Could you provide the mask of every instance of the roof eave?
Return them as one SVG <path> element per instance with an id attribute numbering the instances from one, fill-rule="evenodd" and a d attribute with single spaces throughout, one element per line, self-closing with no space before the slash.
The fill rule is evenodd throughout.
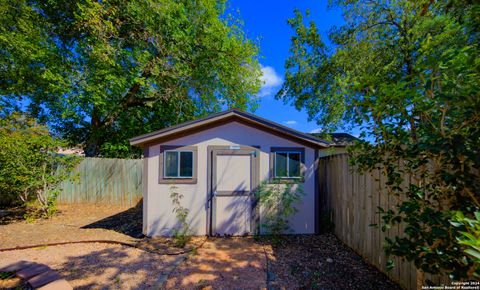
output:
<path id="1" fill-rule="evenodd" d="M 245 122 L 252 122 L 262 126 L 283 135 L 287 135 L 291 138 L 307 143 L 312 147 L 318 149 L 331 147 L 329 143 L 320 139 L 270 121 L 249 113 L 232 109 L 230 110 L 215 114 L 209 116 L 201 119 L 184 123 L 178 125 L 135 137 L 129 140 L 130 144 L 133 146 L 144 147 L 148 144 L 154 142 L 159 142 L 163 139 L 165 139 L 172 135 L 187 131 L 192 131 L 198 127 L 208 127 L 209 124 L 214 124 L 225 119 L 236 118 Z"/>

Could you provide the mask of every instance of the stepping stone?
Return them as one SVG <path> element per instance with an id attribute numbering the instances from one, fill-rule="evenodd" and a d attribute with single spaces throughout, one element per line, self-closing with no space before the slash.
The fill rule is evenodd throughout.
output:
<path id="1" fill-rule="evenodd" d="M 57 280 L 61 280 L 62 278 L 58 273 L 50 269 L 47 271 L 37 275 L 29 279 L 28 282 L 33 288 L 37 288 Z"/>
<path id="2" fill-rule="evenodd" d="M 33 288 L 43 290 L 73 290 L 72 286 L 56 272 L 47 266 L 45 265 L 27 261 L 20 261 L 15 263 L 8 265 L 0 269 L 0 272 L 16 272 L 16 276 L 25 279 Z"/>
<path id="3" fill-rule="evenodd" d="M 21 278 L 28 280 L 30 278 L 47 271 L 51 269 L 48 266 L 40 264 L 36 264 L 35 262 L 35 264 L 29 267 L 23 269 L 17 272 L 16 275 Z"/>
<path id="4" fill-rule="evenodd" d="M 31 266 L 35 264 L 36 263 L 25 261 L 18 261 L 20 262 L 15 262 L 17 263 L 10 264 L 0 269 L 0 272 L 15 272 L 20 270 Z"/>
<path id="5" fill-rule="evenodd" d="M 73 287 L 65 280 L 63 279 L 59 279 L 61 280 L 57 280 L 43 286 L 39 288 L 36 289 L 38 290 L 73 290 Z"/>

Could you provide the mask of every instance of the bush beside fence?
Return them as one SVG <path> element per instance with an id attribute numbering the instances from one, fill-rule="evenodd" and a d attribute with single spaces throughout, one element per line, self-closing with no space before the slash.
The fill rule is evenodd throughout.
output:
<path id="1" fill-rule="evenodd" d="M 89 203 L 113 205 L 132 206 L 136 205 L 142 197 L 143 159 L 118 159 L 96 158 L 86 158 L 78 164 L 72 173 L 78 177 L 71 180 L 65 181 L 61 184 L 63 189 L 58 198 L 59 203 L 75 204 L 76 203 Z"/>
<path id="2" fill-rule="evenodd" d="M 386 274 L 393 280 L 399 283 L 405 289 L 416 289 L 416 269 L 413 263 L 401 259 L 397 257 L 391 257 L 395 264 L 394 268 L 388 272 L 386 266 L 387 258 L 382 247 L 386 237 L 403 236 L 403 224 L 398 225 L 385 232 L 381 231 L 381 221 L 378 207 L 386 208 L 393 208 L 396 204 L 396 199 L 386 193 L 385 179 L 379 169 L 362 175 L 353 169 L 348 163 L 348 154 L 340 154 L 320 158 L 319 163 L 319 180 L 320 206 L 324 221 L 325 216 L 329 216 L 334 224 L 334 232 L 336 236 L 371 264 Z M 433 276 L 426 274 L 424 277 L 437 285 L 450 283 L 446 277 Z M 404 180 L 410 180 L 410 176 L 406 176 Z M 379 226 L 371 226 L 375 224 Z"/>

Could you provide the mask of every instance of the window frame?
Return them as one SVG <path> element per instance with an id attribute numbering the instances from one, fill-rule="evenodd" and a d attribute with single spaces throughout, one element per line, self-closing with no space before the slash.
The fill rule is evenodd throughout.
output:
<path id="1" fill-rule="evenodd" d="M 276 182 L 287 183 L 291 183 L 304 182 L 305 170 L 305 147 L 271 147 L 270 158 L 270 183 Z M 300 176 L 290 176 L 278 177 L 276 172 L 277 168 L 277 153 L 287 153 L 287 172 L 290 170 L 289 165 L 288 155 L 291 153 L 300 153 Z"/>
<path id="2" fill-rule="evenodd" d="M 196 146 L 174 145 L 160 145 L 159 164 L 159 184 L 197 184 L 198 152 Z M 180 158 L 181 152 L 192 152 L 192 176 L 180 176 L 180 165 L 181 161 Z M 178 176 L 166 176 L 166 152 L 177 152 L 178 161 L 177 164 Z"/>
<path id="3" fill-rule="evenodd" d="M 274 152 L 274 159 L 275 157 L 274 163 L 273 174 L 274 178 L 281 179 L 301 179 L 302 177 L 302 160 L 301 162 L 302 152 L 300 151 L 278 151 Z M 279 153 L 283 153 L 287 154 L 286 164 L 287 176 L 277 176 L 277 157 Z M 299 166 L 300 175 L 298 176 L 290 176 L 290 164 L 289 155 L 292 154 L 298 154 L 300 155 Z"/>
<path id="4" fill-rule="evenodd" d="M 195 160 L 195 155 L 193 150 L 165 150 L 164 153 L 166 157 L 167 153 L 172 152 L 176 153 L 178 159 L 177 160 L 177 176 L 167 176 L 166 173 L 167 172 L 166 168 L 167 162 L 163 162 L 164 169 L 163 172 L 163 178 L 166 179 L 189 179 L 193 178 L 195 169 L 194 166 Z M 187 152 L 192 153 L 192 172 L 191 176 L 182 176 L 180 175 L 181 169 L 181 153 L 184 153 L 182 152 Z M 163 160 L 166 161 L 166 158 Z"/>

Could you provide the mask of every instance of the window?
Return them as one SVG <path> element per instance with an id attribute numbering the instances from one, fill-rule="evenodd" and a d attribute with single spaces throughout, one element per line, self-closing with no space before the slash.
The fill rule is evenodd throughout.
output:
<path id="1" fill-rule="evenodd" d="M 276 178 L 301 178 L 301 152 L 275 152 L 275 160 L 274 164 L 275 164 L 274 170 Z"/>
<path id="2" fill-rule="evenodd" d="M 165 151 L 165 161 L 164 178 L 193 178 L 193 151 Z"/>
<path id="3" fill-rule="evenodd" d="M 304 161 L 305 149 L 302 147 L 272 147 L 270 157 L 270 180 L 273 181 L 273 179 L 280 179 L 286 182 L 295 182 L 303 178 L 304 174 Z"/>
<path id="4" fill-rule="evenodd" d="M 159 183 L 164 184 L 197 184 L 197 146 L 169 145 L 160 145 L 159 172 Z"/>

